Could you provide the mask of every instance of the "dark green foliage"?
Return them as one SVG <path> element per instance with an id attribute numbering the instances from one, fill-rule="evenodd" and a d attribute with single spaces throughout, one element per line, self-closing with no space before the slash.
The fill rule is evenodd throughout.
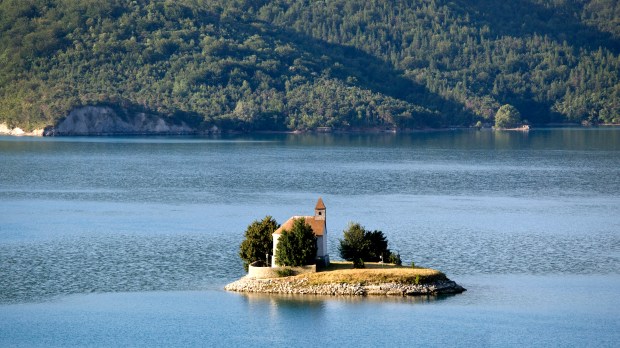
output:
<path id="1" fill-rule="evenodd" d="M 276 252 L 276 261 L 278 265 L 294 267 L 315 264 L 317 250 L 316 237 L 310 225 L 306 224 L 305 220 L 302 218 L 295 220 L 291 231 L 283 231 L 278 240 Z"/>
<path id="2" fill-rule="evenodd" d="M 556 1 L 538 0 L 495 1 L 399 0 L 387 2 L 359 0 L 310 1 L 148 0 L 125 1 L 63 0 L 5 0 L 0 2 L 0 122 L 29 128 L 52 124 L 76 106 L 99 104 L 115 105 L 130 110 L 143 110 L 206 127 L 214 126 L 245 131 L 260 130 L 312 129 L 321 126 L 340 128 L 392 127 L 409 128 L 475 124 L 478 120 L 489 122 L 503 103 L 515 106 L 534 124 L 557 121 L 620 122 L 620 14 L 615 0 Z"/>
<path id="3" fill-rule="evenodd" d="M 392 252 L 389 254 L 389 258 L 388 262 L 396 265 L 400 266 L 402 265 L 402 261 L 400 255 L 400 254 Z M 413 266 L 413 261 L 412 264 Z"/>
<path id="4" fill-rule="evenodd" d="M 251 263 L 250 262 L 250 266 L 257 267 L 270 267 L 270 265 L 265 261 L 267 260 L 258 260 Z"/>
<path id="5" fill-rule="evenodd" d="M 521 123 L 521 117 L 519 111 L 512 105 L 507 104 L 500 107 L 495 116 L 495 127 L 500 128 L 511 128 L 519 126 Z"/>
<path id="6" fill-rule="evenodd" d="M 363 259 L 359 258 L 355 258 L 354 260 L 353 258 L 353 268 L 365 268 L 365 264 Z"/>
<path id="7" fill-rule="evenodd" d="M 295 275 L 295 271 L 289 268 L 281 268 L 275 270 L 276 274 L 280 277 L 286 277 Z"/>
<path id="8" fill-rule="evenodd" d="M 257 220 L 251 223 L 247 228 L 245 232 L 245 238 L 240 246 L 240 252 L 239 254 L 244 263 L 244 267 L 247 271 L 249 264 L 258 261 L 266 261 L 266 255 L 272 253 L 272 235 L 275 230 L 279 228 L 279 224 L 270 216 L 266 216 L 261 222 Z"/>
<path id="9" fill-rule="evenodd" d="M 368 262 L 378 262 L 383 260 L 387 262 L 390 254 L 388 247 L 388 242 L 382 231 L 375 230 L 371 232 L 367 231 L 365 234 L 365 239 L 369 241 L 369 246 L 368 253 L 363 259 Z"/>
<path id="10" fill-rule="evenodd" d="M 344 237 L 340 242 L 339 249 L 340 255 L 343 259 L 354 262 L 354 268 L 358 264 L 363 266 L 364 262 L 377 262 L 383 259 L 386 263 L 390 257 L 390 252 L 388 248 L 388 242 L 382 231 L 368 231 L 358 223 L 351 223 L 344 232 Z"/>

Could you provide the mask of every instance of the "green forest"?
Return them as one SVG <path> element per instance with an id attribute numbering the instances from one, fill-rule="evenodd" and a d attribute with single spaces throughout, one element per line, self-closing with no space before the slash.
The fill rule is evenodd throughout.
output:
<path id="1" fill-rule="evenodd" d="M 393 128 L 404 129 L 469 126 L 477 122 L 490 123 L 501 105 L 513 105 L 530 124 L 567 123 L 620 123 L 620 4 L 615 0 L 272 0 L 4 0 L 0 1 L 0 122 L 29 129 L 54 124 L 74 108 L 89 105 L 107 105 L 124 110 L 151 112 L 204 129 L 214 126 L 237 131 L 276 130 L 311 130 L 321 126 L 339 129 Z"/>

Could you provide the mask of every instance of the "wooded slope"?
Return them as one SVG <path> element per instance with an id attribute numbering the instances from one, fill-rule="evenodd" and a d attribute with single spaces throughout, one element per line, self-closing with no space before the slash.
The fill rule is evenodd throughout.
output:
<path id="1" fill-rule="evenodd" d="M 184 121 L 198 128 L 219 127 L 246 131 L 263 130 L 312 129 L 321 126 L 341 128 L 395 127 L 411 128 L 465 125 L 492 119 L 500 105 L 513 104 L 530 123 L 565 122 L 620 122 L 620 6 L 616 0 L 449 0 L 330 0 L 320 1 L 298 0 L 151 0 L 5 0 L 0 2 L 0 123 L 29 128 L 50 125 L 76 107 L 86 105 L 109 105 L 131 111 L 147 111 Z"/>

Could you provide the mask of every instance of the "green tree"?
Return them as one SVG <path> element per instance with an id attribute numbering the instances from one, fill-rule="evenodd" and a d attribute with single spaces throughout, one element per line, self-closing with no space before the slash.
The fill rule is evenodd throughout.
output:
<path id="1" fill-rule="evenodd" d="M 375 230 L 371 232 L 369 231 L 366 232 L 365 237 L 369 242 L 369 246 L 368 253 L 363 259 L 370 262 L 377 262 L 382 260 L 387 262 L 389 257 L 388 241 L 382 231 Z"/>
<path id="2" fill-rule="evenodd" d="M 504 104 L 506 105 L 501 106 L 497 112 L 495 116 L 495 127 L 500 128 L 510 128 L 515 127 L 521 124 L 521 116 L 518 110 L 513 106 L 509 104 Z"/>
<path id="3" fill-rule="evenodd" d="M 266 255 L 271 253 L 272 243 L 272 235 L 275 230 L 279 228 L 279 224 L 270 216 L 266 216 L 262 221 L 256 220 L 248 226 L 245 232 L 245 238 L 240 247 L 240 252 L 239 254 L 244 263 L 244 268 L 247 270 L 249 264 L 253 262 L 266 259 Z"/>
<path id="4" fill-rule="evenodd" d="M 343 259 L 354 262 L 354 268 L 363 268 L 363 259 L 365 255 L 367 255 L 370 248 L 370 242 L 365 238 L 366 232 L 364 228 L 358 223 L 350 223 L 346 230 L 344 232 L 344 237 L 340 242 L 339 249 L 340 255 Z"/>
<path id="5" fill-rule="evenodd" d="M 358 223 L 350 223 L 348 227 L 344 232 L 344 237 L 340 242 L 339 249 L 340 255 L 343 259 L 354 262 L 354 268 L 363 268 L 364 262 L 375 262 L 380 261 L 382 256 L 384 261 L 388 261 L 390 253 L 388 246 L 388 242 L 382 231 L 368 231 Z"/>
<path id="6" fill-rule="evenodd" d="M 316 258 L 317 248 L 316 237 L 311 226 L 307 224 L 303 218 L 295 220 L 290 231 L 283 230 L 278 240 L 276 251 L 276 264 L 284 266 L 291 266 L 293 267 L 314 264 Z"/>

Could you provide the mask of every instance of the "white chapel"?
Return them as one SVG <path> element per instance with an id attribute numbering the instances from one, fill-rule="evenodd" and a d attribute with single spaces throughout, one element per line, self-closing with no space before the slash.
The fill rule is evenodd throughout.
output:
<path id="1" fill-rule="evenodd" d="M 272 267 L 277 267 L 275 256 L 279 237 L 284 230 L 290 231 L 294 225 L 294 220 L 302 218 L 305 220 L 306 224 L 310 225 L 317 239 L 317 250 L 316 261 L 317 265 L 329 265 L 329 258 L 327 246 L 326 212 L 326 208 L 321 198 L 319 198 L 316 204 L 315 209 L 314 216 L 294 216 L 290 218 L 283 224 L 272 234 L 273 238 L 273 250 L 271 263 Z"/>

